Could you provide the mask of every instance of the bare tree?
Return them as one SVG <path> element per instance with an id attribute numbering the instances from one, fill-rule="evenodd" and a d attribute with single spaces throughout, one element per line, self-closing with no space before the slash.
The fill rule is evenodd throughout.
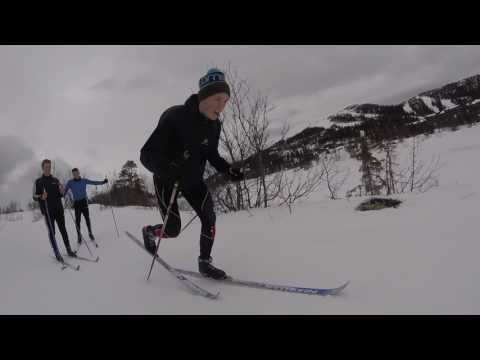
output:
<path id="1" fill-rule="evenodd" d="M 361 184 L 355 187 L 347 192 L 347 198 L 355 194 L 358 196 L 367 195 L 379 195 L 383 186 L 382 179 L 380 175 L 382 168 L 382 164 L 371 152 L 365 132 L 361 130 L 361 135 L 357 143 L 352 144 L 350 148 L 355 158 L 361 162 L 360 169 L 359 169 L 362 174 L 361 180 Z"/>
<path id="2" fill-rule="evenodd" d="M 349 170 L 345 172 L 340 171 L 336 164 L 336 155 L 328 155 L 326 154 L 321 157 L 320 163 L 325 174 L 325 179 L 330 195 L 330 199 L 334 200 L 338 199 L 338 193 L 344 185 L 350 174 Z"/>
<path id="3" fill-rule="evenodd" d="M 222 209 L 226 211 L 234 211 L 256 207 L 266 207 L 278 194 L 278 187 L 274 178 L 269 180 L 267 176 L 267 170 L 264 157 L 264 153 L 270 144 L 270 127 L 269 112 L 274 109 L 270 104 L 268 98 L 259 93 L 253 94 L 247 80 L 241 77 L 235 68 L 228 64 L 225 73 L 230 86 L 231 97 L 222 120 L 222 131 L 220 141 L 223 151 L 228 154 L 229 160 L 233 163 L 242 166 L 247 178 L 237 183 L 223 185 L 221 191 L 215 191 L 215 197 Z M 248 159 L 252 161 L 253 169 L 246 165 Z"/>
<path id="4" fill-rule="evenodd" d="M 420 145 L 420 141 L 418 137 L 414 137 L 412 140 L 409 157 L 409 165 L 406 169 L 402 170 L 402 179 L 400 182 L 401 192 L 409 191 L 414 193 L 414 191 L 425 192 L 435 186 L 438 186 L 438 172 L 441 168 L 440 157 L 438 156 L 433 157 L 428 164 L 420 160 L 419 161 Z"/>
<path id="5" fill-rule="evenodd" d="M 398 168 L 398 164 L 396 162 L 395 142 L 392 140 L 388 140 L 380 143 L 379 148 L 384 154 L 384 159 L 381 160 L 382 164 L 383 176 L 379 175 L 378 177 L 387 195 L 393 194 L 397 192 L 396 188 L 399 181 L 397 175 L 396 169 Z"/>
<path id="6" fill-rule="evenodd" d="M 324 168 L 320 171 L 311 169 L 305 174 L 300 173 L 303 171 L 298 169 L 290 173 L 283 172 L 280 181 L 279 189 L 280 187 L 279 197 L 282 201 L 279 205 L 281 206 L 285 204 L 288 206 L 290 214 L 292 213 L 293 204 L 300 199 L 307 197 L 319 188 L 324 179 L 325 173 Z"/>

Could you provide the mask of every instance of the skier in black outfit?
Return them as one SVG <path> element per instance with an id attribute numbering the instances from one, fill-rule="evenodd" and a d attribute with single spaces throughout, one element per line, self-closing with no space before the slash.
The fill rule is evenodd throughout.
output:
<path id="1" fill-rule="evenodd" d="M 50 242 L 57 260 L 63 262 L 63 259 L 59 251 L 58 246 L 55 240 L 55 222 L 56 222 L 62 236 L 68 256 L 72 257 L 76 257 L 76 253 L 71 250 L 67 232 L 65 225 L 64 210 L 61 198 L 63 197 L 64 189 L 59 180 L 51 175 L 51 161 L 47 159 L 42 161 L 42 167 L 43 175 L 35 181 L 34 188 L 33 199 L 39 202 L 41 212 L 44 216 L 48 231 Z"/>
<path id="2" fill-rule="evenodd" d="M 211 253 L 215 235 L 215 216 L 213 200 L 202 177 L 207 160 L 218 171 L 237 181 L 242 180 L 245 175 L 237 168 L 233 167 L 218 154 L 218 146 L 221 124 L 218 118 L 230 98 L 230 90 L 223 73 L 217 69 L 211 69 L 199 82 L 199 92 L 190 96 L 184 105 L 172 106 L 162 114 L 156 128 L 141 150 L 140 161 L 152 173 L 159 205 L 164 221 L 175 181 L 179 184 L 179 189 L 200 218 L 201 224 L 199 270 L 204 276 L 220 280 L 226 278 L 226 273 L 212 265 Z M 176 197 L 162 237 L 169 238 L 177 237 L 181 229 L 181 221 Z M 156 247 L 155 240 L 159 237 L 163 224 L 145 226 L 142 230 L 145 246 L 153 255 Z"/>

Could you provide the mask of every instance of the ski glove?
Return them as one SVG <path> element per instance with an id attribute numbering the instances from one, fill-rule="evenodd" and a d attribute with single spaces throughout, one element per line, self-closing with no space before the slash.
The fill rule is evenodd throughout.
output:
<path id="1" fill-rule="evenodd" d="M 240 181 L 244 179 L 245 177 L 244 173 L 239 169 L 235 167 L 230 167 L 227 172 L 227 173 L 231 180 L 236 181 Z"/>
<path id="2" fill-rule="evenodd" d="M 108 180 L 106 177 L 103 182 L 105 184 L 109 183 L 108 182 Z"/>

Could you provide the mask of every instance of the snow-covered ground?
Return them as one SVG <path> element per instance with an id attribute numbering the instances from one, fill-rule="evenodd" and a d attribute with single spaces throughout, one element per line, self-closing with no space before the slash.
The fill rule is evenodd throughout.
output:
<path id="1" fill-rule="evenodd" d="M 128 230 L 140 236 L 139 229 L 144 224 L 158 222 L 158 211 L 133 208 L 114 209 L 122 236 L 116 237 L 111 211 L 91 206 L 94 230 L 100 245 L 99 249 L 91 248 L 102 258 L 98 264 L 80 261 L 82 271 L 61 270 L 52 257 L 43 221 L 32 223 L 32 213 L 25 213 L 22 221 L 0 221 L 0 228 L 0 314 L 476 314 L 480 313 L 480 271 L 478 231 L 480 193 L 477 189 L 480 176 L 480 126 L 431 136 L 422 145 L 425 160 L 438 153 L 444 165 L 439 174 L 440 186 L 422 194 L 404 194 L 396 197 L 405 201 L 398 209 L 364 212 L 353 211 L 362 198 L 329 201 L 323 189 L 309 200 L 295 206 L 291 216 L 286 208 L 274 208 L 217 216 L 217 238 L 213 253 L 215 263 L 238 278 L 303 286 L 322 287 L 336 286 L 349 279 L 351 283 L 339 297 L 324 297 L 282 293 L 238 287 L 202 279 L 194 280 L 211 291 L 221 291 L 221 299 L 214 301 L 192 295 L 157 263 L 148 284 L 145 279 L 151 258 L 134 244 L 122 231 Z M 180 238 L 164 240 L 159 251 L 165 259 L 176 267 L 196 269 L 200 224 L 196 221 Z M 73 222 L 66 212 L 67 225 L 72 242 L 76 240 Z M 187 222 L 191 214 L 183 213 L 183 222 Z M 358 172 L 358 164 L 352 164 L 352 173 Z M 83 246 L 79 253 L 89 255 Z M 57 235 L 61 248 L 63 243 Z"/>

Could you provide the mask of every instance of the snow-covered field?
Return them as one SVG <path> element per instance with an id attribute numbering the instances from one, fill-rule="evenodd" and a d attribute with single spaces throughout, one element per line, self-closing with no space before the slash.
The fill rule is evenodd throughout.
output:
<path id="1" fill-rule="evenodd" d="M 122 235 L 117 239 L 110 209 L 101 211 L 97 206 L 91 206 L 94 231 L 101 247 L 91 249 L 101 257 L 99 264 L 80 261 L 81 271 L 61 270 L 52 258 L 45 225 L 42 221 L 33 223 L 31 213 L 25 213 L 22 221 L 0 221 L 0 314 L 480 314 L 480 243 L 478 235 L 480 193 L 477 189 L 480 176 L 480 126 L 431 136 L 422 145 L 424 159 L 439 154 L 444 165 L 439 173 L 440 186 L 422 194 L 404 194 L 396 197 L 405 201 L 399 208 L 361 213 L 353 210 L 362 198 L 330 201 L 323 190 L 309 200 L 295 206 L 291 216 L 286 208 L 274 208 L 217 216 L 217 238 L 213 253 L 215 264 L 241 279 L 314 287 L 332 287 L 350 279 L 350 284 L 340 297 L 325 297 L 283 293 L 238 287 L 202 279 L 194 280 L 200 285 L 214 291 L 221 291 L 221 299 L 214 301 L 191 295 L 180 283 L 156 263 L 150 282 L 144 281 L 151 259 L 123 233 L 127 229 L 140 237 L 140 227 L 147 223 L 158 223 L 158 211 L 133 208 L 114 209 Z M 196 270 L 200 224 L 196 221 L 180 238 L 164 240 L 159 251 L 173 266 Z M 72 243 L 76 240 L 72 218 L 66 213 L 67 224 Z M 191 214 L 183 213 L 184 224 L 190 219 Z M 88 257 L 87 248 L 81 247 L 80 254 Z M 354 174 L 359 170 L 356 163 L 350 171 Z M 63 250 L 63 242 L 58 234 L 57 240 Z"/>

